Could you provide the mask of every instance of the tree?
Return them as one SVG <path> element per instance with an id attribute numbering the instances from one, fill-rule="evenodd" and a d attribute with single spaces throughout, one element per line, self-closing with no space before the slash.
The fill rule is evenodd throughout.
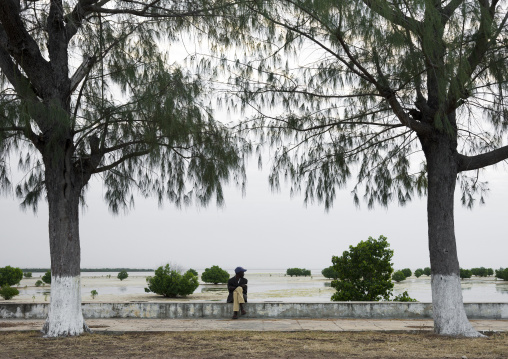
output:
<path id="1" fill-rule="evenodd" d="M 41 278 L 44 283 L 50 284 L 52 283 L 52 279 L 51 270 L 49 270 L 41 277 L 43 278 Z"/>
<path id="2" fill-rule="evenodd" d="M 424 275 L 429 276 L 431 275 L 431 271 L 430 267 L 425 267 L 423 270 Z"/>
<path id="3" fill-rule="evenodd" d="M 423 269 L 419 268 L 420 269 L 415 270 L 414 275 L 418 278 L 424 274 Z"/>
<path id="4" fill-rule="evenodd" d="M 336 279 L 338 275 L 336 271 L 334 270 L 333 265 L 322 270 L 322 274 L 325 278 Z"/>
<path id="5" fill-rule="evenodd" d="M 59 0 L 37 1 L 4 0 L 0 2 L 0 192 L 10 187 L 9 153 L 19 154 L 20 169 L 25 172 L 24 180 L 15 188 L 23 207 L 31 207 L 36 210 L 39 199 L 46 198 L 49 208 L 49 235 L 52 276 L 52 292 L 49 312 L 43 331 L 47 337 L 77 335 L 88 330 L 81 313 L 80 272 L 79 206 L 83 202 L 90 179 L 99 177 L 104 180 L 105 198 L 114 214 L 133 205 L 133 188 L 145 196 L 152 194 L 161 202 L 166 199 L 178 206 L 194 203 L 205 205 L 213 200 L 220 206 L 223 202 L 222 183 L 229 181 L 244 185 L 245 175 L 242 152 L 249 149 L 243 140 L 231 134 L 225 125 L 213 119 L 211 110 L 205 103 L 206 86 L 198 77 L 194 77 L 170 62 L 168 45 L 176 39 L 179 31 L 202 31 L 197 36 L 209 38 L 216 46 L 222 39 L 218 30 L 229 18 L 219 19 L 215 14 L 228 8 L 232 0 L 208 0 L 186 1 L 155 0 L 151 2 L 82 0 L 67 1 Z"/>
<path id="6" fill-rule="evenodd" d="M 353 172 L 357 173 L 352 199 L 357 203 L 362 192 L 369 208 L 378 203 L 386 207 L 392 200 L 404 205 L 416 195 L 427 195 L 428 239 L 432 274 L 434 324 L 435 332 L 442 335 L 481 336 L 469 323 L 463 305 L 454 224 L 454 196 L 456 185 L 460 185 L 462 203 L 471 208 L 479 196 L 483 203 L 484 182 L 477 180 L 479 170 L 508 158 L 505 134 L 508 127 L 506 97 L 508 82 L 507 11 L 500 0 L 393 1 L 273 0 L 250 6 L 250 10 L 259 15 L 258 28 L 264 42 L 255 49 L 264 53 L 249 61 L 230 61 L 236 71 L 245 70 L 229 82 L 237 84 L 244 103 L 257 113 L 246 125 L 245 130 L 257 130 L 275 150 L 269 181 L 274 189 L 280 188 L 280 176 L 289 180 L 292 193 L 303 191 L 306 202 L 319 201 L 328 209 L 333 205 L 337 188 L 345 187 Z"/>
<path id="7" fill-rule="evenodd" d="M 202 274 L 201 276 L 201 280 L 206 283 L 211 283 L 216 284 L 221 283 L 225 283 L 229 280 L 229 276 L 228 272 L 216 265 L 215 265 L 210 268 L 206 268 Z"/>
<path id="8" fill-rule="evenodd" d="M 117 278 L 121 280 L 122 281 L 128 277 L 128 275 L 127 271 L 123 270 L 118 273 Z"/>
<path id="9" fill-rule="evenodd" d="M 8 285 L 2 285 L 0 289 L 0 296 L 4 298 L 6 300 L 8 300 L 19 294 L 19 290 L 16 288 L 11 287 Z"/>
<path id="10" fill-rule="evenodd" d="M 508 268 L 500 268 L 500 269 L 495 271 L 496 278 L 498 278 L 503 280 L 508 281 Z"/>
<path id="11" fill-rule="evenodd" d="M 381 235 L 377 240 L 371 237 L 366 241 L 362 241 L 356 246 L 349 245 L 349 251 L 344 251 L 341 257 L 333 256 L 332 259 L 333 267 L 338 275 L 336 280 L 332 281 L 331 286 L 338 291 L 332 295 L 331 300 L 336 301 L 377 301 L 382 299 L 389 300 L 394 285 L 391 280 L 393 269 L 391 261 L 393 254 L 393 250 L 389 249 L 389 244 L 386 237 Z"/>
<path id="12" fill-rule="evenodd" d="M 168 297 L 184 296 L 192 294 L 199 285 L 198 278 L 190 270 L 183 274 L 176 270 L 172 270 L 168 263 L 164 267 L 160 267 L 155 271 L 155 275 L 152 277 L 147 277 L 148 286 L 145 290 L 145 292 L 151 292 Z"/>
<path id="13" fill-rule="evenodd" d="M 26 278 L 32 278 L 32 272 L 23 272 L 23 276 Z"/>
<path id="14" fill-rule="evenodd" d="M 293 276 L 309 276 L 311 275 L 311 271 L 307 269 L 303 268 L 288 268 L 286 271 L 286 275 Z"/>
<path id="15" fill-rule="evenodd" d="M 18 284 L 21 281 L 23 277 L 23 273 L 21 269 L 20 268 L 16 268 L 9 266 L 5 266 L 7 267 L 0 268 L 0 287 L 4 287 L 2 286 L 6 285 L 10 286 Z"/>
<path id="16" fill-rule="evenodd" d="M 187 271 L 193 274 L 194 276 L 198 277 L 198 272 L 195 270 L 191 268 Z"/>
<path id="17" fill-rule="evenodd" d="M 487 274 L 488 276 L 492 276 L 494 274 L 494 270 L 492 268 L 488 268 L 487 270 Z"/>
<path id="18" fill-rule="evenodd" d="M 412 273 L 411 269 L 407 268 L 401 270 L 406 278 L 407 278 L 411 277 Z"/>
<path id="19" fill-rule="evenodd" d="M 392 279 L 397 282 L 400 282 L 406 279 L 407 278 L 404 272 L 400 270 L 398 271 L 397 271 L 393 274 Z"/>
<path id="20" fill-rule="evenodd" d="M 460 278 L 462 279 L 466 279 L 471 278 L 473 274 L 471 270 L 467 269 L 464 269 L 460 268 Z"/>

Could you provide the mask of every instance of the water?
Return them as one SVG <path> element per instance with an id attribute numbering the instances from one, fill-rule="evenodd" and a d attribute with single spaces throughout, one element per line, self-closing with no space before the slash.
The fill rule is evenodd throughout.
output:
<path id="1" fill-rule="evenodd" d="M 330 282 L 322 279 L 304 280 L 284 276 L 285 270 L 279 269 L 258 269 L 249 271 L 245 275 L 249 279 L 248 273 L 266 274 L 249 281 L 249 294 L 256 298 L 251 301 L 289 302 L 295 301 L 302 302 L 328 302 L 333 292 L 330 287 Z M 483 278 L 466 279 L 461 281 L 464 302 L 508 302 L 508 281 L 497 280 L 493 277 Z M 430 277 L 423 276 L 419 278 L 411 278 L 399 283 L 395 283 L 393 294 L 398 295 L 407 290 L 410 297 L 422 302 L 432 302 Z M 102 286 L 96 289 L 102 294 L 120 295 L 145 293 L 144 289 L 147 285 L 134 285 L 126 283 L 125 285 L 115 286 Z M 224 294 L 224 300 L 227 296 L 227 289 L 225 284 L 220 285 L 202 284 L 196 289 L 195 293 L 213 292 L 217 294 Z M 43 296 L 50 291 L 50 286 L 40 287 L 19 288 L 20 294 L 28 296 Z M 97 272 L 84 272 L 83 277 L 103 277 L 110 275 L 115 279 L 117 273 Z M 152 272 L 131 272 L 128 276 L 149 276 L 155 274 Z M 288 296 L 287 294 L 276 295 L 272 293 L 281 293 L 285 291 L 292 291 L 296 294 Z M 320 274 L 320 269 L 311 271 L 314 276 Z M 90 291 L 86 287 L 81 291 L 85 295 Z M 33 277 L 37 278 L 44 273 L 33 273 Z M 306 295 L 298 295 L 298 292 L 306 292 Z M 265 275 L 271 273 L 273 277 Z M 203 271 L 198 270 L 199 274 Z"/>

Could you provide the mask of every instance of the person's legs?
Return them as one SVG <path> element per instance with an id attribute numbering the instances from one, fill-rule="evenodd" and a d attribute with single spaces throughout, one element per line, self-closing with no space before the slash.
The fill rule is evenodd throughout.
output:
<path id="1" fill-rule="evenodd" d="M 243 304 L 245 303 L 243 296 L 243 289 L 242 287 L 238 287 L 234 290 L 233 295 L 233 310 L 234 312 L 233 319 L 237 319 L 238 312 L 241 307 L 242 313 L 243 314 L 247 313 L 246 312 L 243 308 Z"/>

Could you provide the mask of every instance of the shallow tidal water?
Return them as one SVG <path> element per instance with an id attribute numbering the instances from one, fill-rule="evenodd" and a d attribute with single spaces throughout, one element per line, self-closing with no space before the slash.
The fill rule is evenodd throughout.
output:
<path id="1" fill-rule="evenodd" d="M 285 270 L 260 269 L 248 271 L 245 276 L 249 281 L 249 301 L 254 302 L 329 302 L 334 289 L 330 287 L 330 280 L 323 278 L 318 270 L 312 270 L 312 277 L 290 277 L 284 275 Z M 464 302 L 508 302 L 508 281 L 496 280 L 496 277 L 478 278 L 474 278 L 462 280 L 462 290 Z M 125 281 L 120 283 L 116 277 L 116 273 L 90 272 L 83 272 L 82 279 L 105 278 L 110 274 L 115 285 L 98 287 L 99 295 L 112 295 L 117 296 L 139 294 L 145 293 L 144 289 L 146 285 L 141 281 L 134 282 Z M 407 290 L 409 296 L 421 302 L 432 302 L 430 277 L 423 276 L 419 278 L 411 277 L 399 283 L 395 283 L 393 295 L 398 295 Z M 196 289 L 195 293 L 213 294 L 220 297 L 227 297 L 226 284 L 213 285 L 203 283 Z M 20 295 L 26 297 L 50 295 L 50 285 L 42 287 L 19 287 Z M 129 276 L 143 277 L 153 275 L 153 272 L 130 272 Z M 38 278 L 44 273 L 33 273 L 34 278 Z M 87 294 L 88 288 L 83 288 L 82 292 Z M 197 270 L 201 274 L 202 270 Z"/>

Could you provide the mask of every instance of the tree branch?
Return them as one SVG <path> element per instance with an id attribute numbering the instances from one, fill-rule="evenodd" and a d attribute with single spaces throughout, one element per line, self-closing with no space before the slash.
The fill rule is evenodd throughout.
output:
<path id="1" fill-rule="evenodd" d="M 508 146 L 504 146 L 495 150 L 482 154 L 474 156 L 466 156 L 459 153 L 457 159 L 458 165 L 458 172 L 480 169 L 488 166 L 493 165 L 502 161 L 508 159 Z"/>
<path id="2" fill-rule="evenodd" d="M 48 62 L 43 57 L 36 42 L 30 35 L 25 28 L 19 12 L 19 4 L 14 0 L 2 0 L 0 3 L 0 44 L 20 65 L 37 90 L 37 93 L 43 94 L 44 85 L 51 81 L 51 68 Z"/>

